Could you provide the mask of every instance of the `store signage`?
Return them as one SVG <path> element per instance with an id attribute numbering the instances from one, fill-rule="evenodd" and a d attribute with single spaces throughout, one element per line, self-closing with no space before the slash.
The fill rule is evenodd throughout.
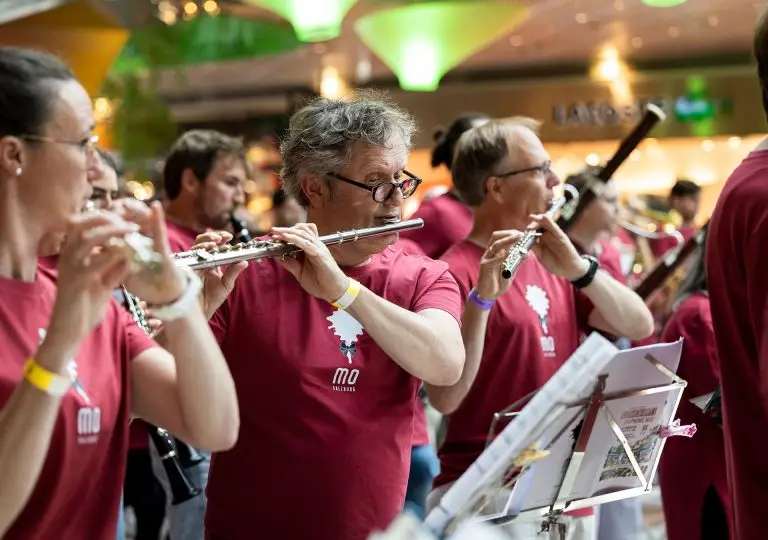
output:
<path id="1" fill-rule="evenodd" d="M 556 125 L 564 127 L 587 126 L 611 126 L 636 123 L 643 113 L 647 104 L 652 103 L 658 106 L 668 114 L 675 104 L 663 98 L 636 99 L 628 104 L 617 104 L 607 100 L 596 100 L 555 106 L 553 112 L 553 120 Z"/>

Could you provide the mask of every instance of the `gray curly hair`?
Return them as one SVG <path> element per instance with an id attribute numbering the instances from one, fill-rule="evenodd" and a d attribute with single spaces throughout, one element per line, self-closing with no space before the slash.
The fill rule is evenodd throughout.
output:
<path id="1" fill-rule="evenodd" d="M 391 143 L 392 139 L 399 136 L 409 149 L 416 129 L 415 120 L 410 114 L 390 101 L 386 95 L 378 91 L 364 90 L 342 99 L 315 98 L 294 113 L 290 120 L 287 133 L 281 144 L 281 154 L 283 165 L 281 171 L 281 184 L 286 193 L 292 196 L 305 208 L 309 206 L 309 201 L 301 188 L 301 173 L 308 173 L 321 176 L 331 172 L 340 173 L 351 160 L 352 146 L 357 139 L 371 146 L 385 146 Z"/>

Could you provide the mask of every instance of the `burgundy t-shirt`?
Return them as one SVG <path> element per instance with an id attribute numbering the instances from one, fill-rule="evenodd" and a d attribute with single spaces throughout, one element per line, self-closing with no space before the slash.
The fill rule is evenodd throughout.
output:
<path id="1" fill-rule="evenodd" d="M 271 259 L 250 265 L 238 278 L 233 292 L 211 322 L 232 373 L 238 393 L 241 427 L 235 448 L 213 456 L 207 490 L 206 531 L 211 538 L 226 540 L 249 540 L 255 536 L 266 539 L 363 540 L 374 530 L 384 530 L 403 507 L 413 436 L 414 401 L 419 382 L 387 356 L 362 326 L 350 315 L 304 292 L 294 277 Z M 389 247 L 364 266 L 344 269 L 345 273 L 384 299 L 415 313 L 433 307 L 447 312 L 459 321 L 461 304 L 457 285 L 445 264 Z"/>
<path id="2" fill-rule="evenodd" d="M 195 240 L 199 233 L 177 222 L 167 219 L 166 220 L 166 226 L 170 245 L 172 252 L 179 252 L 186 251 L 195 244 Z"/>
<path id="3" fill-rule="evenodd" d="M 660 479 L 668 540 L 687 540 L 693 538 L 701 538 L 700 517 L 707 490 L 712 486 L 722 500 L 726 513 L 730 517 L 723 432 L 721 428 L 689 400 L 714 391 L 718 385 L 718 361 L 709 298 L 701 293 L 695 293 L 686 298 L 677 308 L 667 323 L 661 338 L 661 342 L 674 342 L 683 337 L 684 343 L 677 374 L 687 382 L 676 415 L 683 425 L 696 424 L 697 432 L 693 438 L 676 437 L 668 438 L 660 462 Z"/>
<path id="4" fill-rule="evenodd" d="M 749 154 L 731 175 L 719 197 L 709 228 L 707 244 L 707 273 L 713 323 L 718 353 L 722 391 L 727 468 L 734 515 L 732 537 L 746 540 L 765 538 L 765 503 L 768 499 L 768 466 L 763 449 L 768 443 L 768 284 L 768 151 L 757 151 Z"/>
<path id="5" fill-rule="evenodd" d="M 422 446 L 430 444 L 427 419 L 425 409 L 421 398 L 417 395 L 415 396 L 414 417 L 414 421 L 413 446 Z M 407 254 L 416 255 L 425 255 L 420 246 L 412 240 L 400 238 L 395 246 Z"/>
<path id="6" fill-rule="evenodd" d="M 466 238 L 471 230 L 473 221 L 471 209 L 449 192 L 423 203 L 411 218 L 420 218 L 424 220 L 424 228 L 400 232 L 401 238 L 415 241 L 429 258 L 437 259 L 454 244 Z"/>
<path id="7" fill-rule="evenodd" d="M 522 264 L 508 292 L 499 298 L 492 309 L 489 317 L 483 354 L 477 377 L 467 395 L 457 410 L 450 415 L 444 442 L 439 450 L 441 472 L 434 482 L 435 487 L 457 480 L 485 449 L 489 429 L 494 415 L 544 384 L 578 347 L 581 335 L 588 330 L 588 319 L 593 307 L 591 301 L 563 278 L 554 276 L 545 269 L 532 253 Z M 484 249 L 468 240 L 454 246 L 443 256 L 458 284 L 463 299 L 477 283 L 480 262 Z M 588 509 L 576 515 L 590 515 L 592 509 Z"/>
<path id="8" fill-rule="evenodd" d="M 628 278 L 622 273 L 621 262 L 621 254 L 611 240 L 599 240 L 595 243 L 593 252 L 589 254 L 593 256 L 600 262 L 600 267 L 615 279 L 621 283 L 626 284 Z M 574 242 L 574 245 L 579 253 L 585 253 L 584 249 Z"/>
<path id="9" fill-rule="evenodd" d="M 4 536 L 5 540 L 93 539 L 98 540 L 114 540 L 117 525 L 118 509 L 124 480 L 130 410 L 129 361 L 145 350 L 156 345 L 134 323 L 126 311 L 112 300 L 103 320 L 82 343 L 75 359 L 77 376 L 84 391 L 84 396 L 72 389 L 63 398 L 46 459 L 38 481 L 24 509 Z M 55 274 L 39 265 L 36 280 L 30 283 L 0 278 L 0 405 L 4 406 L 21 379 L 24 362 L 36 352 L 50 321 L 56 293 Z"/>
<path id="10" fill-rule="evenodd" d="M 677 241 L 674 237 L 666 236 L 661 238 L 655 239 L 650 242 L 651 251 L 656 258 L 661 257 L 673 248 L 677 246 Z M 696 234 L 697 228 L 688 226 L 682 226 L 677 231 L 683 236 L 683 243 Z"/>

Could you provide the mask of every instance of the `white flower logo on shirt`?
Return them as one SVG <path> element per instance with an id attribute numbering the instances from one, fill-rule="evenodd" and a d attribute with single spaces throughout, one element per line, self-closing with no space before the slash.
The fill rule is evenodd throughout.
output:
<path id="1" fill-rule="evenodd" d="M 363 334 L 363 327 L 356 319 L 343 310 L 337 310 L 326 319 L 332 324 L 327 328 L 334 330 L 335 335 L 341 339 L 341 344 L 340 349 L 342 353 L 348 360 L 350 365 L 356 350 L 357 337 Z"/>
<path id="2" fill-rule="evenodd" d="M 540 287 L 533 285 L 527 285 L 525 297 L 529 305 L 534 311 L 538 315 L 541 326 L 544 333 L 548 335 L 548 326 L 547 317 L 550 306 L 550 302 L 545 291 Z"/>

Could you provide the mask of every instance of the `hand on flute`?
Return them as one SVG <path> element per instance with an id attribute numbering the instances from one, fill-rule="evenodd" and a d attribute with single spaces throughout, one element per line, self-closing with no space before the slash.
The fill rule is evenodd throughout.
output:
<path id="1" fill-rule="evenodd" d="M 480 270 L 475 290 L 479 297 L 488 300 L 494 300 L 506 292 L 514 278 L 508 279 L 502 278 L 501 270 L 510 248 L 522 239 L 524 233 L 517 230 L 502 230 L 493 233 L 487 248 L 480 261 Z"/>
<path id="2" fill-rule="evenodd" d="M 216 311 L 224 302 L 233 289 L 238 276 L 248 265 L 248 261 L 241 261 L 230 265 L 213 267 L 197 271 L 203 283 L 200 301 L 205 316 L 210 319 Z M 229 243 L 233 238 L 232 234 L 226 231 L 210 231 L 196 236 L 195 244 L 190 250 L 210 250 L 217 246 Z"/>
<path id="3" fill-rule="evenodd" d="M 349 284 L 349 279 L 340 268 L 330 252 L 327 246 L 320 241 L 316 225 L 311 223 L 301 223 L 291 227 L 273 227 L 270 234 L 276 239 L 299 247 L 303 251 L 294 259 L 278 259 L 278 262 L 296 278 L 304 290 L 310 294 L 331 303 L 339 299 L 345 292 Z"/>
<path id="4" fill-rule="evenodd" d="M 540 229 L 541 235 L 531 249 L 545 268 L 554 275 L 560 276 L 572 281 L 577 280 L 585 275 L 589 267 L 589 263 L 582 258 L 569 238 L 554 222 L 547 214 L 530 215 L 534 221 L 529 228 Z"/>

